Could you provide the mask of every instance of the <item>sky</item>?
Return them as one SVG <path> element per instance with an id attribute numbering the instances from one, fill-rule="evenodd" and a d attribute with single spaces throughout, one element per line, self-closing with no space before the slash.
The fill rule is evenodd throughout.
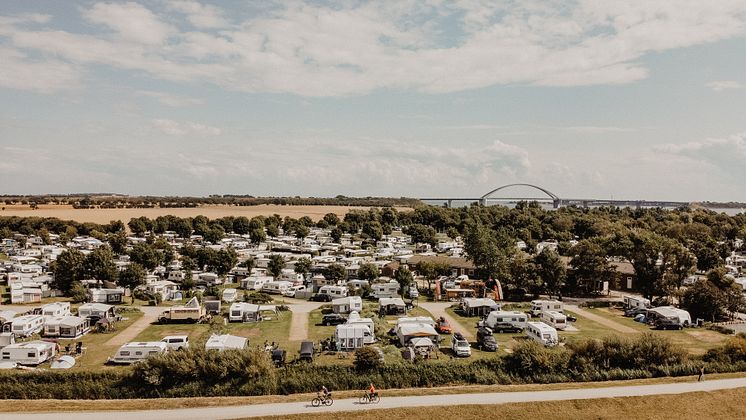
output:
<path id="1" fill-rule="evenodd" d="M 563 198 L 746 201 L 746 0 L 606 1 L 440 1 L 199 1 L 187 0 L 113 1 L 1 0 L 0 5 L 0 194 L 110 192 L 137 195 L 249 194 L 267 196 L 308 196 L 477 197 L 505 183 L 536 183 Z M 505 191 L 508 196 L 534 197 L 532 190 Z"/>

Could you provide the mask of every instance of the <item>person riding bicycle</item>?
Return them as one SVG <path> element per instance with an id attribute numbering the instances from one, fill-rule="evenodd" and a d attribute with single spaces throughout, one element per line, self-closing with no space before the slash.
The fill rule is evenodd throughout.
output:
<path id="1" fill-rule="evenodd" d="M 330 394 L 328 390 L 325 386 L 322 385 L 322 386 L 318 393 L 319 398 L 323 399 L 321 400 L 326 400 Z"/>
<path id="2" fill-rule="evenodd" d="M 369 395 L 371 398 L 377 395 L 377 393 L 375 387 L 373 383 L 371 383 L 369 389 Z"/>

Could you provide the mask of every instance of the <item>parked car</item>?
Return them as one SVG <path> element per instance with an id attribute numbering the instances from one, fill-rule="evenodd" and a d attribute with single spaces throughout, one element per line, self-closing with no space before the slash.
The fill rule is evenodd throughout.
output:
<path id="1" fill-rule="evenodd" d="M 480 349 L 486 351 L 497 351 L 498 345 L 496 340 L 493 335 L 493 332 L 488 328 L 484 327 L 480 327 L 477 331 L 477 342 Z"/>
<path id="2" fill-rule="evenodd" d="M 330 302 L 333 300 L 332 296 L 325 294 L 314 294 L 310 299 L 310 301 L 319 302 Z"/>
<path id="3" fill-rule="evenodd" d="M 461 357 L 467 357 L 471 356 L 471 347 L 467 340 L 463 336 L 462 334 L 457 332 L 453 334 L 451 342 L 451 348 L 455 355 Z"/>
<path id="4" fill-rule="evenodd" d="M 346 323 L 347 319 L 343 316 L 339 314 L 333 313 L 331 314 L 327 314 L 323 316 L 322 320 L 322 324 L 326 326 L 337 325 L 343 324 Z"/>
<path id="5" fill-rule="evenodd" d="M 655 329 L 659 329 L 663 330 L 674 329 L 680 330 L 684 328 L 684 325 L 677 319 L 665 318 L 661 318 L 655 321 Z"/>
<path id="6" fill-rule="evenodd" d="M 183 350 L 189 348 L 189 341 L 187 335 L 181 335 L 177 336 L 167 336 L 160 340 L 166 344 L 168 350 Z"/>
<path id="7" fill-rule="evenodd" d="M 436 321 L 435 325 L 435 329 L 438 333 L 443 334 L 449 334 L 453 331 L 451 326 L 449 322 L 442 317 Z"/>
<path id="8" fill-rule="evenodd" d="M 271 357 L 273 364 L 274 362 L 275 366 L 279 367 L 285 364 L 286 358 L 286 351 L 283 349 L 278 348 L 273 350 L 272 351 Z"/>
<path id="9" fill-rule="evenodd" d="M 310 362 L 313 362 L 315 352 L 314 345 L 312 341 L 303 341 L 301 344 L 299 354 L 299 360 Z"/>
<path id="10" fill-rule="evenodd" d="M 577 320 L 577 318 L 576 317 L 572 315 L 567 315 L 566 313 L 565 317 L 567 322 L 576 322 Z"/>
<path id="11" fill-rule="evenodd" d="M 641 314 L 647 316 L 648 312 L 648 308 L 632 308 L 624 311 L 624 316 L 626 317 L 630 317 L 634 318 Z"/>

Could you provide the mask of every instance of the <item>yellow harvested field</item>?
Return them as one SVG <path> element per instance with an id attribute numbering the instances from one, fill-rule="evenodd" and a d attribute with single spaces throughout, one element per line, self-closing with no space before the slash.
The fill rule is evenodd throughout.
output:
<path id="1" fill-rule="evenodd" d="M 366 210 L 370 207 L 348 206 L 298 205 L 267 205 L 245 206 L 213 205 L 206 205 L 194 208 L 149 208 L 97 209 L 75 209 L 68 205 L 40 205 L 38 209 L 33 210 L 28 205 L 6 205 L 4 210 L 0 210 L 0 216 L 41 217 L 55 217 L 60 219 L 105 224 L 113 220 L 120 220 L 126 223 L 132 218 L 144 216 L 153 219 L 159 216 L 172 215 L 184 218 L 202 215 L 211 219 L 229 216 L 244 216 L 249 218 L 261 215 L 268 216 L 274 214 L 296 218 L 307 216 L 316 221 L 320 220 L 326 213 L 334 213 L 342 217 L 351 210 Z M 397 211 L 408 211 L 412 209 L 404 207 L 397 207 Z"/>

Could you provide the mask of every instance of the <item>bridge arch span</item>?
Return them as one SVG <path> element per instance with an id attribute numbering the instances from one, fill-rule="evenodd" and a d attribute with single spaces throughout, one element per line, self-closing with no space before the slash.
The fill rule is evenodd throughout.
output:
<path id="1" fill-rule="evenodd" d="M 520 186 L 529 187 L 537 190 L 542 192 L 548 196 L 552 201 L 559 201 L 560 197 L 546 189 L 532 184 L 520 183 L 514 183 L 501 186 L 485 194 L 481 197 L 481 201 L 484 202 L 491 197 L 495 193 L 508 188 Z"/>

